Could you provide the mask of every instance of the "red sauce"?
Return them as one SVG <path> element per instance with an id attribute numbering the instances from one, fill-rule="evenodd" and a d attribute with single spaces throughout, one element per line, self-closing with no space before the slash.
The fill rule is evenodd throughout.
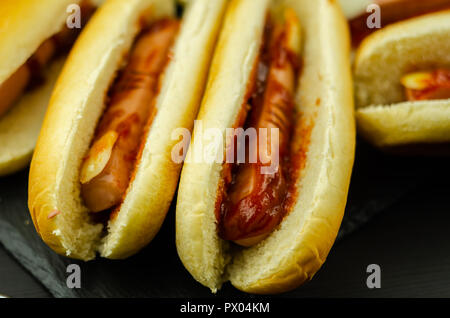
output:
<path id="1" fill-rule="evenodd" d="M 145 120 L 144 128 L 139 141 L 138 148 L 126 157 L 125 160 L 129 162 L 132 166 L 128 185 L 129 185 L 134 181 L 137 171 L 145 146 L 148 134 L 157 112 L 155 105 L 161 88 L 159 79 L 153 88 L 155 96 L 149 106 L 149 113 L 146 119 L 141 119 L 136 113 L 135 116 L 130 116 L 118 126 L 118 131 L 120 135 L 125 136 L 129 133 L 132 126 L 142 120 Z M 154 23 L 150 28 L 154 32 L 158 31 L 171 26 L 175 22 L 177 22 L 179 26 L 179 21 L 175 21 L 172 19 L 163 19 Z M 114 220 L 117 216 L 120 210 L 122 203 L 112 208 L 109 214 L 109 220 Z M 157 74 L 152 74 L 159 78 L 160 75 L 164 73 L 164 71 L 171 60 L 170 56 L 173 54 L 171 50 L 169 50 L 163 67 L 161 73 Z M 126 91 L 137 87 L 141 84 L 137 82 L 135 83 L 128 83 L 126 87 L 118 87 L 114 88 L 114 91 L 118 90 L 122 90 Z M 122 202 L 125 198 L 129 191 L 129 186 L 128 187 L 122 197 Z M 153 58 L 153 54 L 149 54 L 149 57 L 147 63 L 151 63 Z M 110 118 L 109 123 L 115 118 Z"/>
<path id="2" fill-rule="evenodd" d="M 289 198 L 294 196 L 294 189 L 291 185 L 296 179 L 297 174 L 294 170 L 301 167 L 298 163 L 299 158 L 296 154 L 291 156 L 290 148 L 294 113 L 294 99 L 293 94 L 274 78 L 268 79 L 268 69 L 282 67 L 289 63 L 294 67 L 293 78 L 297 78 L 300 64 L 298 56 L 284 47 L 285 38 L 286 34 L 273 27 L 269 21 L 267 25 L 257 69 L 256 81 L 248 104 L 252 105 L 252 110 L 249 116 L 246 127 L 265 128 L 279 128 L 279 168 L 277 172 L 270 174 L 262 174 L 260 168 L 271 165 L 259 161 L 255 163 L 249 163 L 249 152 L 258 151 L 257 146 L 247 149 L 247 159 L 245 164 L 234 165 L 232 169 L 231 182 L 225 182 L 221 189 L 224 193 L 216 203 L 216 215 L 219 227 L 219 236 L 226 240 L 236 241 L 268 234 L 278 225 L 289 210 Z M 241 187 L 248 185 L 248 179 L 253 181 L 250 193 Z M 227 166 L 226 175 L 231 170 Z"/>
<path id="3" fill-rule="evenodd" d="M 409 101 L 427 100 L 444 99 L 450 99 L 450 70 L 439 69 L 432 72 L 430 79 L 426 84 L 426 88 L 422 90 L 415 90 L 406 88 L 406 96 Z"/>
<path id="4" fill-rule="evenodd" d="M 264 42 L 260 51 L 259 56 L 255 62 L 251 73 L 249 82 L 247 84 L 246 92 L 244 98 L 244 102 L 241 106 L 240 111 L 232 128 L 236 128 L 244 126 L 250 110 L 249 103 L 252 99 L 258 96 L 257 92 L 264 93 L 264 79 L 260 74 L 264 71 L 260 68 L 265 66 L 265 64 L 260 62 L 264 52 L 263 48 L 264 46 Z M 236 168 L 234 164 L 229 163 L 225 163 L 222 168 L 221 176 L 221 180 L 218 188 L 215 205 L 215 213 L 216 219 L 220 224 L 222 201 L 226 198 L 227 190 L 232 181 Z M 232 162 L 236 162 L 237 136 L 234 136 L 234 152 L 235 156 Z M 265 33 L 270 32 L 270 24 L 266 22 Z M 265 34 L 264 38 L 266 38 Z"/>
<path id="5" fill-rule="evenodd" d="M 289 212 L 293 207 L 298 196 L 297 180 L 299 180 L 301 173 L 305 167 L 307 154 L 310 144 L 312 130 L 314 126 L 314 122 L 307 122 L 301 117 L 303 116 L 299 114 L 295 120 L 296 124 L 293 134 L 293 140 L 291 143 L 291 152 L 290 163 L 288 173 L 290 180 L 287 192 L 287 196 L 284 202 L 284 209 Z"/>

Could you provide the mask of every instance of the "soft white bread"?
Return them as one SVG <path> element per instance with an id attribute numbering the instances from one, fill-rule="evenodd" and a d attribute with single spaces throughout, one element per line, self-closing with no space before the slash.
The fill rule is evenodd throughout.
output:
<path id="1" fill-rule="evenodd" d="M 365 13 L 369 5 L 375 3 L 375 1 L 373 0 L 339 0 L 341 7 L 346 18 L 350 20 L 351 19 L 358 17 Z"/>
<path id="2" fill-rule="evenodd" d="M 436 13 L 394 24 L 374 33 L 363 42 L 357 52 L 354 72 L 356 104 L 359 109 L 356 114 L 358 122 L 359 131 L 370 141 L 376 145 L 382 147 L 419 143 L 441 143 L 450 141 L 450 100 L 434 101 L 406 102 L 404 89 L 400 82 L 401 77 L 408 72 L 440 68 L 450 68 L 450 10 Z"/>
<path id="3" fill-rule="evenodd" d="M 99 250 L 104 257 L 115 258 L 124 258 L 144 247 L 154 236 L 161 225 L 176 187 L 180 167 L 171 161 L 170 154 L 171 145 L 177 142 L 170 140 L 171 130 L 175 127 L 190 127 L 197 110 L 212 52 L 225 1 L 198 0 L 194 2 L 187 12 L 174 48 L 171 61 L 167 67 L 156 105 L 158 112 L 149 131 L 137 172 L 129 187 L 126 197 L 114 221 L 109 224 L 109 232 L 100 224 L 94 223 L 81 199 L 79 178 L 82 161 L 89 148 L 97 124 L 104 110 L 106 93 L 141 27 L 143 17 L 149 22 L 174 14 L 174 2 L 165 0 L 108 0 L 93 17 L 81 35 L 69 57 L 53 94 L 31 166 L 29 185 L 29 207 L 35 226 L 45 242 L 58 253 L 83 260 L 93 259 Z M 105 238 L 103 232 L 109 233 Z"/>
<path id="4" fill-rule="evenodd" d="M 357 107 L 365 107 L 371 105 L 382 105 L 405 101 L 404 91 L 400 81 L 401 77 L 409 72 L 435 67 L 450 68 L 450 10 L 438 13 L 431 14 L 397 23 L 389 26 L 374 33 L 363 41 L 356 54 L 354 69 Z"/>
<path id="5" fill-rule="evenodd" d="M 207 88 L 198 119 L 202 121 L 203 129 L 218 128 L 225 135 L 225 128 L 234 127 L 242 105 L 252 70 L 259 51 L 267 10 L 272 5 L 292 7 L 300 19 L 304 32 L 303 69 L 300 77 L 296 108 L 300 116 L 297 129 L 301 134 L 296 137 L 300 142 L 299 148 L 306 152 L 306 160 L 296 184 L 298 195 L 296 202 L 277 230 L 256 246 L 232 252 L 228 243 L 218 237 L 214 212 L 218 193 L 220 193 L 222 164 L 186 162 L 183 168 L 178 195 L 176 222 L 176 240 L 178 253 L 184 265 L 196 280 L 216 292 L 224 281 L 229 280 L 236 287 L 246 292 L 259 293 L 278 293 L 294 288 L 312 277 L 324 262 L 337 234 L 344 211 L 354 157 L 355 131 L 350 66 L 350 45 L 347 25 L 337 3 L 325 0 L 312 1 L 306 0 L 276 1 L 233 0 L 230 4 L 214 58 Z M 196 138 L 202 128 L 196 126 L 188 155 L 196 152 Z M 218 146 L 213 141 L 203 139 L 203 147 L 211 149 Z"/>
<path id="6" fill-rule="evenodd" d="M 66 10 L 67 6 L 72 3 L 77 4 L 80 0 L 3 0 L 0 5 L 0 84 L 8 79 L 18 68 L 24 64 L 44 41 L 61 30 L 67 17 Z M 54 83 L 61 68 L 61 62 L 57 62 L 46 70 L 44 85 L 36 88 L 24 94 L 8 113 L 0 117 L 0 176 L 18 171 L 26 166 L 31 158 Z"/>
<path id="7" fill-rule="evenodd" d="M 444 143 L 450 142 L 450 100 L 434 100 L 428 101 L 405 102 L 387 106 L 387 105 L 372 106 L 359 109 L 356 113 L 356 117 L 361 135 L 375 145 L 382 147 L 396 146 L 409 144 Z"/>

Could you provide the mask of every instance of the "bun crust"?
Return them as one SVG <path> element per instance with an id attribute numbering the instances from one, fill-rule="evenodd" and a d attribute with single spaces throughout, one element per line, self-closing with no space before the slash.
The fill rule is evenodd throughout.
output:
<path id="1" fill-rule="evenodd" d="M 359 131 L 371 142 L 380 147 L 387 147 L 417 143 L 441 143 L 450 142 L 450 100 L 405 102 L 404 90 L 400 82 L 401 77 L 408 72 L 439 68 L 450 68 L 450 10 L 440 12 L 427 15 L 394 24 L 374 33 L 363 42 L 356 55 L 355 66 L 355 93 L 358 110 L 356 114 Z"/>
<path id="2" fill-rule="evenodd" d="M 157 114 L 148 133 L 143 152 L 135 177 L 132 181 L 116 218 L 108 224 L 109 234 L 103 237 L 103 225 L 92 221 L 80 195 L 79 173 L 83 158 L 87 152 L 98 122 L 103 112 L 106 93 L 140 29 L 144 17 L 148 22 L 174 14 L 174 2 L 165 0 L 108 0 L 96 13 L 84 30 L 71 53 L 55 88 L 31 166 L 29 186 L 29 208 L 36 228 L 44 241 L 58 253 L 78 259 L 87 260 L 95 258 L 97 251 L 107 258 L 125 258 L 136 252 L 149 243 L 161 225 L 175 190 L 180 167 L 172 163 L 170 155 L 171 145 L 177 142 L 170 139 L 172 127 L 190 127 L 196 114 L 211 53 L 225 1 L 197 1 L 188 9 L 173 51 L 173 58 L 167 67 L 156 104 Z M 205 14 L 202 25 L 197 19 L 196 14 Z"/>
<path id="3" fill-rule="evenodd" d="M 450 141 L 449 133 L 450 129 L 450 101 L 442 100 L 435 100 L 431 101 L 407 102 L 386 106 L 372 106 L 360 109 L 356 113 L 360 134 L 375 145 L 382 148 L 386 147 L 406 145 L 411 144 L 440 143 L 444 144 Z"/>
<path id="4" fill-rule="evenodd" d="M 351 172 L 354 158 L 355 132 L 350 66 L 350 49 L 349 34 L 346 22 L 336 3 L 329 1 L 259 1 L 257 5 L 253 0 L 234 1 L 230 3 L 224 26 L 215 55 L 207 88 L 198 120 L 202 120 L 203 128 L 219 128 L 223 133 L 226 127 L 233 127 L 243 103 L 247 85 L 261 42 L 267 9 L 273 5 L 275 10 L 285 6 L 291 7 L 296 11 L 304 31 L 303 70 L 300 78 L 296 107 L 301 116 L 299 129 L 304 140 L 301 146 L 306 152 L 306 161 L 296 185 L 299 194 L 292 209 L 275 232 L 254 247 L 231 252 L 229 244 L 218 237 L 214 212 L 221 178 L 222 163 L 184 163 L 178 195 L 176 222 L 177 249 L 182 262 L 195 279 L 216 292 L 227 279 L 238 289 L 252 293 L 267 294 L 283 292 L 294 288 L 312 277 L 324 262 L 338 232 L 345 207 Z M 189 152 L 195 151 L 196 127 Z"/>

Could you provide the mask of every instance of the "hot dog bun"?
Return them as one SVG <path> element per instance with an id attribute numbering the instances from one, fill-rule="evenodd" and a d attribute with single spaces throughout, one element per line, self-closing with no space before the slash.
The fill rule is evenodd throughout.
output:
<path id="1" fill-rule="evenodd" d="M 67 17 L 66 9 L 69 4 L 78 4 L 80 0 L 3 0 L 0 5 L 0 84 L 7 80 L 18 68 L 24 64 L 43 42 L 62 29 Z M 30 161 L 53 86 L 63 63 L 59 61 L 48 68 L 44 76 L 46 80 L 43 86 L 38 87 L 24 94 L 8 113 L 0 117 L 0 176 L 13 173 L 25 167 Z"/>
<path id="2" fill-rule="evenodd" d="M 336 2 L 321 0 L 273 1 L 233 0 L 230 4 L 215 54 L 206 91 L 198 119 L 202 121 L 203 129 L 218 128 L 223 132 L 229 127 L 234 127 L 241 108 L 254 65 L 260 48 L 267 11 L 271 6 L 292 7 L 297 14 L 303 27 L 303 63 L 295 109 L 301 114 L 298 130 L 302 133 L 298 137 L 306 159 L 296 186 L 299 194 L 292 209 L 282 222 L 280 227 L 262 242 L 251 248 L 231 250 L 229 243 L 219 238 L 214 213 L 221 180 L 222 164 L 186 162 L 183 167 L 178 196 L 176 220 L 176 240 L 178 253 L 184 265 L 195 279 L 215 292 L 228 280 L 237 288 L 247 292 L 264 294 L 283 292 L 294 288 L 311 278 L 324 262 L 337 234 L 344 211 L 354 157 L 355 131 L 350 66 L 350 45 L 347 24 Z M 196 126 L 188 155 L 195 150 L 195 140 L 201 129 Z M 203 140 L 203 148 L 214 149 L 214 141 Z"/>
<path id="3" fill-rule="evenodd" d="M 103 257 L 116 259 L 130 256 L 148 244 L 157 233 L 164 219 L 176 188 L 180 166 L 171 161 L 171 149 L 178 141 L 171 139 L 172 130 L 180 127 L 191 128 L 202 94 L 212 51 L 225 6 L 225 1 L 196 0 L 188 8 L 169 63 L 166 69 L 156 104 L 157 113 L 148 132 L 140 161 L 123 202 L 119 208 L 116 217 L 108 223 L 107 232 L 102 224 L 93 223 L 80 195 L 80 167 L 89 147 L 104 107 L 105 93 L 108 89 L 140 29 L 142 18 L 147 18 L 148 22 L 174 14 L 174 2 L 165 0 L 109 0 L 103 5 L 84 30 L 70 55 L 53 94 L 31 166 L 29 186 L 29 208 L 36 228 L 44 241 L 53 249 L 60 254 L 83 260 L 93 259 L 98 251 Z M 60 213 L 53 217 L 55 211 Z"/>
<path id="4" fill-rule="evenodd" d="M 450 10 L 442 12 L 431 14 L 394 24 L 374 33 L 363 42 L 357 52 L 355 63 L 355 87 L 357 112 L 356 116 L 360 133 L 372 143 L 380 147 L 388 147 L 411 144 L 430 143 L 444 143 L 450 141 L 450 100 L 445 100 L 406 102 L 403 88 L 400 82 L 401 77 L 408 72 L 430 68 L 450 68 Z"/>

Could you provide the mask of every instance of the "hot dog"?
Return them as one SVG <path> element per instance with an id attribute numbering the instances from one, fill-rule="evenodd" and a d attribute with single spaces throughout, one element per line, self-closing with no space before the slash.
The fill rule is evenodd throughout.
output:
<path id="1" fill-rule="evenodd" d="M 197 152 L 213 149 L 217 151 L 216 161 L 186 161 L 183 166 L 178 193 L 176 216 L 176 240 L 178 253 L 185 267 L 197 281 L 216 292 L 225 280 L 229 280 L 237 288 L 247 292 L 264 294 L 282 292 L 296 287 L 312 277 L 322 264 L 335 238 L 343 213 L 354 155 L 355 129 L 352 117 L 351 81 L 349 59 L 349 36 L 345 19 L 334 1 L 273 1 L 231 0 L 213 60 L 208 83 L 187 157 L 195 159 Z M 257 131 L 253 140 L 246 143 L 246 162 L 230 162 L 239 146 L 231 141 L 238 139 L 244 128 L 247 135 L 253 127 Z M 219 138 L 210 138 L 206 133 L 212 129 L 223 132 L 225 143 Z M 273 129 L 278 133 L 264 137 L 264 129 Z M 275 161 L 277 169 L 262 172 L 261 168 L 272 166 Z M 238 130 L 235 135 L 226 133 L 230 129 Z M 248 160 L 258 154 L 256 162 Z"/>
<path id="2" fill-rule="evenodd" d="M 150 242 L 161 227 L 175 192 L 181 165 L 171 159 L 171 151 L 177 142 L 170 137 L 176 128 L 191 129 L 200 102 L 215 41 L 227 3 L 225 0 L 198 0 L 187 5 L 181 21 L 175 17 L 175 2 L 164 0 L 107 0 L 85 28 L 71 53 L 53 93 L 30 169 L 29 190 L 29 209 L 36 228 L 43 240 L 59 254 L 86 261 L 94 259 L 97 253 L 106 258 L 123 259 L 136 253 Z"/>
<path id="3" fill-rule="evenodd" d="M 80 4 L 81 27 L 86 23 L 96 8 L 95 4 L 88 0 L 80 1 L 43 1 L 7 1 L 1 3 L 2 36 L 0 37 L 2 62 L 4 66 L 0 75 L 0 175 L 12 173 L 23 168 L 29 163 L 52 87 L 59 71 L 61 62 L 74 42 L 79 33 L 79 29 L 69 29 L 65 24 L 67 16 L 66 10 L 69 4 Z M 32 30 L 25 35 L 20 33 L 26 29 Z M 55 19 L 48 19 L 45 14 L 53 15 Z M 16 49 L 19 44 L 20 50 Z"/>
<path id="4" fill-rule="evenodd" d="M 261 174 L 261 165 L 271 166 L 276 159 L 274 158 L 275 152 L 270 150 L 271 141 L 269 133 L 267 142 L 263 143 L 264 150 L 251 147 L 250 151 L 268 154 L 270 158 L 265 164 L 258 162 L 254 164 L 248 163 L 240 167 L 236 175 L 236 179 L 228 194 L 228 199 L 223 205 L 219 222 L 221 229 L 221 237 L 227 240 L 231 240 L 243 246 L 249 246 L 254 245 L 269 235 L 280 222 L 285 212 L 283 205 L 287 192 L 287 170 L 284 162 L 280 163 L 277 172 L 272 174 Z M 292 119 L 294 104 L 294 96 L 297 73 L 296 67 L 300 58 L 297 53 L 301 49 L 289 47 L 291 42 L 300 43 L 300 28 L 298 20 L 292 11 L 288 11 L 285 25 L 277 25 L 270 36 L 270 53 L 264 53 L 269 55 L 266 67 L 261 65 L 260 69 L 269 68 L 264 96 L 254 96 L 254 114 L 249 127 L 272 129 L 273 128 L 279 129 L 279 143 L 274 146 L 279 147 L 279 155 L 283 158 L 289 155 L 289 145 L 292 128 Z M 261 98 L 262 105 L 256 105 Z"/>
<path id="5" fill-rule="evenodd" d="M 420 144 L 423 153 L 436 150 L 450 141 L 450 61 L 449 57 L 450 47 L 450 11 L 446 10 L 393 24 L 369 36 L 361 45 L 356 54 L 355 71 L 356 104 L 358 108 L 356 115 L 360 132 L 370 142 L 380 148 L 394 151 L 398 148 L 412 149 Z M 389 62 L 389 68 L 379 68 Z"/>
<path id="6" fill-rule="evenodd" d="M 166 64 L 166 60 L 180 24 L 175 20 L 163 20 L 156 24 L 151 29 L 140 36 L 133 50 L 128 64 L 113 90 L 110 104 L 101 121 L 90 152 L 83 164 L 81 177 L 82 189 L 82 195 L 86 204 L 92 212 L 99 212 L 113 207 L 121 201 L 127 188 L 138 150 L 139 142 L 150 113 L 157 92 L 158 78 Z M 97 152 L 98 144 L 102 142 L 106 136 L 113 134 L 115 140 L 111 145 L 111 149 L 101 149 L 110 152 L 109 160 L 104 160 L 104 165 L 96 166 L 101 153 Z"/>

